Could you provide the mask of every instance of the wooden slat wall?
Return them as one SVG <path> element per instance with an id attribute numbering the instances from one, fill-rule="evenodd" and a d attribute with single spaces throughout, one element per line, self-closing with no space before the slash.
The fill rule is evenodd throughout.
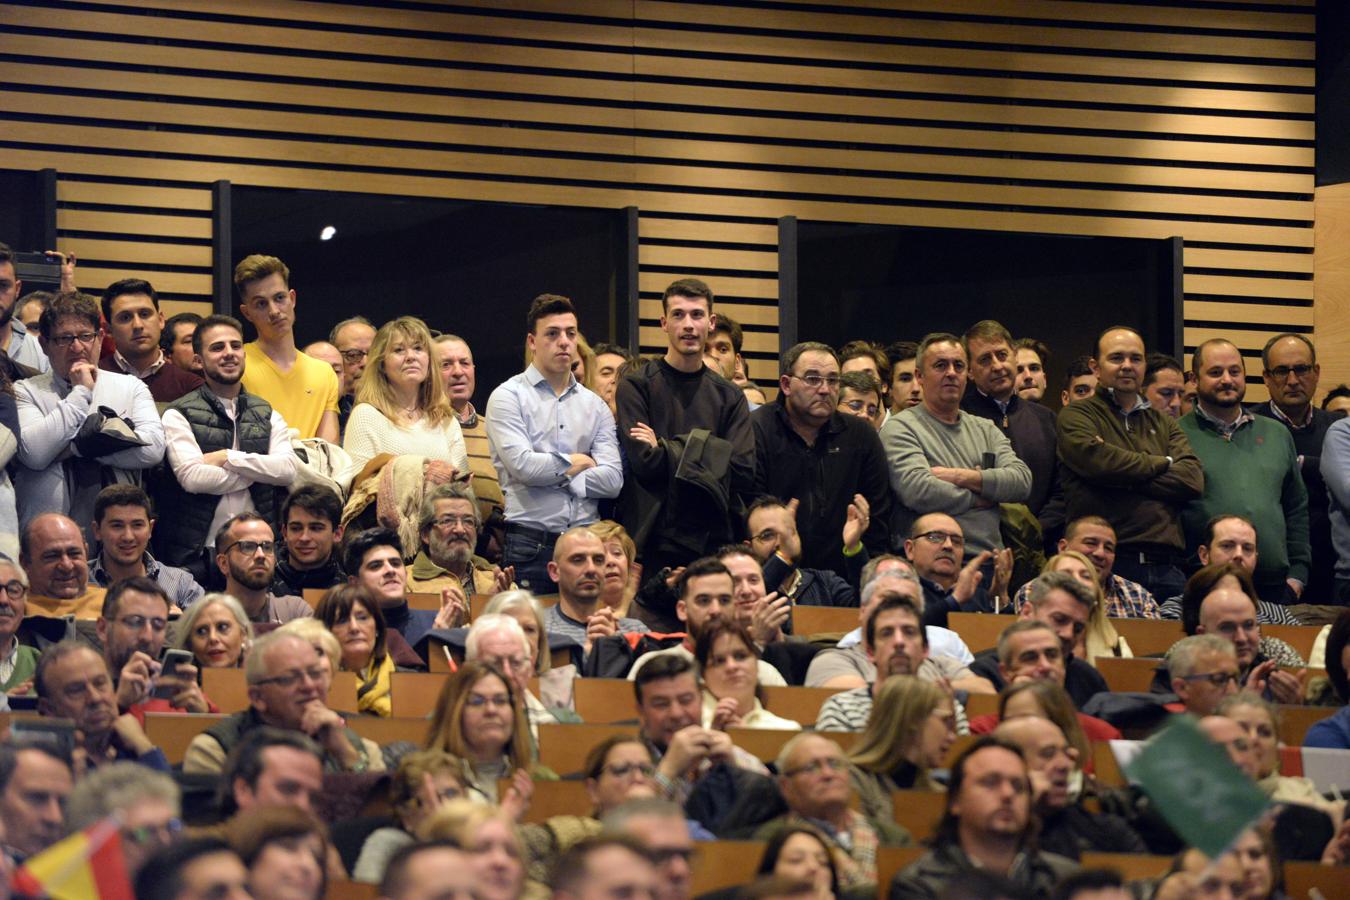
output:
<path id="1" fill-rule="evenodd" d="M 659 294 L 666 283 L 686 273 L 705 277 L 744 326 L 752 378 L 770 383 L 776 373 L 778 269 L 775 220 L 784 214 L 813 219 L 1186 240 L 1186 344 L 1231 333 L 1259 375 L 1258 348 L 1277 330 L 1313 331 L 1314 0 L 1244 3 L 1185 0 L 1140 4 L 1063 0 L 792 0 L 777 3 L 615 0 L 464 0 L 399 4 L 241 0 L 114 0 L 72 3 L 51 1 L 0 5 L 1 144 L 6 166 L 60 170 L 60 241 L 82 256 L 82 286 L 96 290 L 127 273 L 144 273 L 176 301 L 202 306 L 210 295 L 210 183 L 220 178 L 243 184 L 639 209 L 642 349 L 659 351 Z M 1265 397 L 1258 379 L 1248 397 Z"/>

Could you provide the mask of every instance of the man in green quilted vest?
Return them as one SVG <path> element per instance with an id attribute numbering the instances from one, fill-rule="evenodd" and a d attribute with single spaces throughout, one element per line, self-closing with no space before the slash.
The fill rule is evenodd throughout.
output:
<path id="1" fill-rule="evenodd" d="M 294 480 L 297 460 L 291 448 L 287 423 L 265 400 L 242 389 L 245 360 L 242 325 L 230 316 L 212 315 L 199 324 L 193 338 L 194 350 L 202 362 L 205 385 L 173 402 L 164 413 L 168 463 L 174 478 L 167 479 L 160 497 L 161 522 L 157 531 L 161 559 L 170 564 L 187 568 L 204 586 L 220 586 L 214 541 L 219 528 L 240 512 L 255 512 L 269 522 L 275 522 L 280 493 Z"/>

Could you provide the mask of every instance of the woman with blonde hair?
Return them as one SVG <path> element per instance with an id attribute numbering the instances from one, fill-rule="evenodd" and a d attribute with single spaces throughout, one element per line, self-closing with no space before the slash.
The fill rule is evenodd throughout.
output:
<path id="1" fill-rule="evenodd" d="M 440 485 L 469 473 L 465 440 L 440 378 L 438 350 L 423 320 L 405 315 L 387 323 L 378 330 L 370 348 L 366 366 L 356 386 L 355 404 L 345 431 L 343 448 L 352 458 L 352 473 L 359 473 L 371 459 L 382 454 L 422 457 L 425 480 Z"/>
<path id="2" fill-rule="evenodd" d="M 956 716 L 953 698 L 935 683 L 908 675 L 894 675 L 884 681 L 876 694 L 871 717 L 847 756 L 851 764 L 850 779 L 860 798 L 864 815 L 885 822 L 894 822 L 891 793 L 898 789 L 940 790 L 928 772 L 943 765 L 946 755 L 956 738 Z"/>
<path id="3" fill-rule="evenodd" d="M 514 813 L 524 814 L 532 789 L 531 776 L 553 780 L 558 776 L 534 762 L 534 750 L 523 702 L 517 695 L 512 679 L 494 665 L 473 659 L 465 662 L 456 673 L 447 678 L 438 698 L 429 727 L 426 748 L 448 752 L 463 761 L 462 778 L 472 795 L 489 803 L 500 804 Z M 511 789 L 499 799 L 498 781 L 510 778 L 512 783 Z"/>
<path id="4" fill-rule="evenodd" d="M 477 883 L 475 893 L 476 900 L 515 900 L 522 897 L 547 897 L 549 892 L 540 885 L 527 882 L 522 843 L 510 815 L 501 808 L 476 804 L 467 800 L 452 800 L 445 804 L 418 827 L 417 838 L 422 841 L 450 840 L 461 846 L 471 859 L 470 865 Z"/>
<path id="5" fill-rule="evenodd" d="M 237 599 L 225 593 L 209 593 L 190 605 L 181 619 L 176 623 L 173 647 L 193 653 L 197 668 L 235 668 L 241 666 L 254 637 L 252 624 Z"/>
<path id="6" fill-rule="evenodd" d="M 605 563 L 602 573 L 601 603 L 613 610 L 617 617 L 627 617 L 630 606 L 638 588 L 635 544 L 623 526 L 613 520 L 602 520 L 587 526 L 589 530 L 600 538 L 605 549 Z"/>
<path id="7" fill-rule="evenodd" d="M 1087 625 L 1075 648 L 1075 655 L 1095 667 L 1097 656 L 1132 658 L 1134 654 L 1125 639 L 1119 635 L 1107 616 L 1105 595 L 1093 564 L 1087 556 L 1077 551 L 1065 550 L 1047 560 L 1042 572 L 1062 571 L 1072 575 L 1093 593 L 1094 600 Z"/>
<path id="8" fill-rule="evenodd" d="M 466 789 L 460 777 L 461 761 L 448 753 L 436 750 L 423 750 L 410 753 L 402 757 L 389 785 L 389 800 L 398 824 L 379 828 L 369 834 L 363 843 L 352 873 L 352 880 L 367 883 L 380 883 L 391 858 L 402 848 L 415 842 L 418 827 L 445 804 L 464 797 Z"/>

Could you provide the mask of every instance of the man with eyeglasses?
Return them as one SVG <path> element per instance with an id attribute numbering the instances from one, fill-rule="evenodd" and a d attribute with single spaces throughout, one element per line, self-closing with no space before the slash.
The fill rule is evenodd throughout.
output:
<path id="1" fill-rule="evenodd" d="M 224 523 L 237 513 L 255 512 L 268 522 L 275 521 L 281 491 L 296 479 L 297 461 L 292 449 L 288 424 L 266 399 L 243 389 L 245 358 L 242 325 L 230 316 L 212 315 L 199 324 L 193 338 L 194 348 L 202 361 L 205 384 L 171 404 L 164 414 L 168 461 L 174 477 L 165 479 L 159 496 L 162 521 L 158 530 L 158 545 L 166 562 L 192 570 L 202 584 L 219 585 L 216 567 L 210 564 L 220 549 L 212 540 Z"/>
<path id="2" fill-rule="evenodd" d="M 479 593 L 489 595 L 515 588 L 511 566 L 503 571 L 475 553 L 481 523 L 479 507 L 472 489 L 462 482 L 450 482 L 435 487 L 424 496 L 419 523 L 421 547 L 408 573 L 407 584 L 409 591 L 415 593 L 439 592 L 447 587 L 461 593 L 467 598 Z"/>
<path id="3" fill-rule="evenodd" d="M 1031 582 L 1027 600 L 1018 614 L 1020 622 L 1036 622 L 1051 632 L 1058 643 L 1052 658 L 1041 656 L 1034 651 L 1045 643 L 1043 632 L 1035 641 L 1013 637 L 1021 631 L 1010 625 L 999 638 L 998 646 L 977 653 L 971 671 L 988 679 L 997 691 L 1026 678 L 1053 680 L 1062 685 L 1077 707 L 1081 708 L 1093 695 L 1110 690 L 1103 676 L 1090 664 L 1073 656 L 1073 650 L 1085 629 L 1095 601 L 1093 593 L 1069 573 L 1056 571 L 1043 574 Z"/>
<path id="4" fill-rule="evenodd" d="M 0 694 L 27 694 L 30 689 L 38 658 L 38 651 L 33 646 L 20 642 L 17 635 L 26 613 L 26 601 L 28 590 L 28 576 L 19 565 L 6 559 L 0 559 L 0 611 Z M 4 707 L 9 708 L 6 700 Z"/>
<path id="5" fill-rule="evenodd" d="M 988 734 L 974 741 L 952 765 L 944 812 L 934 832 L 929 851 L 894 876 L 889 889 L 890 900 L 936 900 L 955 878 L 976 869 L 1010 881 L 1020 896 L 1045 900 L 1054 896 L 1055 886 L 1078 867 L 1073 861 L 1034 846 L 1037 825 L 1032 813 L 1031 778 L 1020 747 Z"/>
<path id="6" fill-rule="evenodd" d="M 1025 503 L 1033 492 L 1032 470 L 1017 456 L 1009 440 L 992 420 L 961 411 L 967 383 L 967 354 L 961 340 L 950 333 L 927 334 L 919 346 L 916 371 L 923 385 L 923 401 L 893 417 L 882 427 L 881 438 L 890 466 L 891 485 L 900 503 L 895 525 L 907 531 L 923 516 L 940 512 L 954 520 L 976 559 L 987 553 L 982 564 L 1004 548 L 999 528 L 1001 503 Z M 988 586 L 992 573 L 985 572 L 985 581 Z M 1011 553 L 1005 563 L 1011 567 Z"/>
<path id="7" fill-rule="evenodd" d="M 1074 797 L 1072 777 L 1079 762 L 1077 750 L 1070 745 L 1060 727 L 1048 719 L 1038 716 L 1021 716 L 1004 720 L 994 731 L 994 735 L 1020 748 L 1027 766 L 1032 789 L 1033 808 L 1040 820 L 1041 826 L 1037 842 L 1039 848 L 1076 861 L 1086 852 L 1149 853 L 1148 849 L 1138 834 L 1120 816 L 1104 811 L 1092 812 L 1085 808 L 1080 797 Z"/>
<path id="8" fill-rule="evenodd" d="M 369 351 L 377 331 L 364 316 L 356 316 L 338 322 L 330 331 L 329 341 L 336 349 L 341 359 L 342 372 L 340 377 L 339 418 L 340 429 L 344 430 L 348 418 L 355 403 L 355 393 L 358 382 L 365 368 Z"/>
<path id="9" fill-rule="evenodd" d="M 755 835 L 757 839 L 766 839 L 779 829 L 788 826 L 809 825 L 819 829 L 828 839 L 837 861 L 840 889 L 851 891 L 875 893 L 878 878 L 876 862 L 878 847 L 906 846 L 912 843 L 910 833 L 896 824 L 868 818 L 853 807 L 853 790 L 850 784 L 848 761 L 838 743 L 819 735 L 805 733 L 794 737 L 783 745 L 775 762 L 778 787 L 788 808 L 787 813 L 762 825 Z"/>
<path id="10" fill-rule="evenodd" d="M 841 607 L 857 606 L 857 593 L 844 578 L 832 570 L 803 567 L 799 563 L 804 551 L 796 520 L 801 504 L 795 498 L 785 503 L 775 496 L 765 495 L 754 500 L 747 511 L 746 524 L 749 537 L 746 545 L 762 570 L 766 588 L 771 587 L 794 604 Z M 844 527 L 843 540 L 846 545 L 850 542 L 858 546 L 867 521 L 865 517 L 850 516 Z M 866 507 L 866 501 L 855 498 L 855 505 L 859 510 Z M 867 557 L 865 551 L 856 558 L 864 561 Z"/>
<path id="11" fill-rule="evenodd" d="M 94 649 L 81 641 L 66 639 L 50 646 L 42 653 L 34 678 L 40 716 L 74 721 L 88 768 L 96 768 L 115 761 L 131 761 L 162 772 L 169 772 L 171 767 L 162 750 L 154 746 L 137 717 L 119 710 L 116 694 L 106 660 Z"/>
<path id="12" fill-rule="evenodd" d="M 1017 355 L 1011 333 L 997 321 L 983 320 L 970 327 L 962 338 L 969 366 L 969 381 L 960 404 L 962 410 L 991 421 L 1008 440 L 1014 453 L 1031 471 L 1031 489 L 1024 502 L 1039 521 L 1043 535 L 1053 540 L 1065 524 L 1063 490 L 1058 468 L 1054 412 L 1041 404 L 1024 400 L 1017 391 Z"/>
<path id="13" fill-rule="evenodd" d="M 1203 342 L 1192 355 L 1197 382 L 1197 403 L 1178 423 L 1204 468 L 1204 491 L 1181 510 L 1187 545 L 1192 552 L 1204 538 L 1206 524 L 1217 514 L 1236 514 L 1246 517 L 1257 529 L 1258 557 L 1251 575 L 1260 597 L 1270 603 L 1297 603 L 1309 578 L 1311 559 L 1307 490 L 1300 473 L 1301 465 L 1290 431 L 1270 418 L 1253 416 L 1241 406 L 1246 390 L 1245 360 L 1236 346 L 1223 338 Z"/>
<path id="14" fill-rule="evenodd" d="M 90 584 L 85 536 L 73 520 L 61 514 L 50 513 L 37 516 L 25 528 L 21 539 L 20 563 L 30 576 L 30 589 L 27 602 L 29 616 L 60 618 L 70 615 L 82 620 L 95 620 L 100 615 L 105 593 L 103 588 Z"/>
<path id="15" fill-rule="evenodd" d="M 20 429 L 15 488 L 20 525 L 26 525 L 43 512 L 62 513 L 84 525 L 86 542 L 92 542 L 91 524 L 95 497 L 107 481 L 138 483 L 143 470 L 156 466 L 164 457 L 165 435 L 150 389 L 136 376 L 98 370 L 101 337 L 99 305 L 88 295 L 73 292 L 58 294 L 41 316 L 42 344 L 51 361 L 52 370 L 14 384 Z M 99 433 L 105 422 L 104 409 L 129 422 L 140 445 L 127 445 Z"/>
<path id="16" fill-rule="evenodd" d="M 879 431 L 886 415 L 883 387 L 869 371 L 856 371 L 840 374 L 839 397 L 836 409 L 839 413 L 856 417 L 865 421 Z"/>
<path id="17" fill-rule="evenodd" d="M 824 344 L 806 341 L 791 348 L 782 356 L 778 399 L 754 411 L 750 418 L 755 437 L 757 494 L 776 497 L 784 504 L 794 504 L 794 527 L 800 536 L 800 555 L 794 562 L 807 569 L 832 571 L 855 588 L 868 557 L 889 550 L 891 503 L 886 457 L 874 426 L 838 411 L 840 364 L 835 350 Z M 765 560 L 769 554 L 759 547 L 756 554 Z"/>
<path id="18" fill-rule="evenodd" d="M 205 713 L 218 711 L 205 699 L 197 680 L 198 669 L 193 665 L 180 666 L 171 674 L 162 674 L 160 656 L 166 642 L 170 601 L 162 587 L 149 578 L 138 576 L 117 582 L 108 591 L 96 629 L 109 673 L 113 674 L 119 712 L 131 712 L 143 723 L 145 713 L 186 712 Z"/>
<path id="19" fill-rule="evenodd" d="M 631 799 L 606 812 L 602 819 L 603 835 L 626 835 L 646 848 L 657 868 L 658 877 L 653 895 L 657 900 L 687 900 L 691 895 L 693 875 L 693 861 L 697 852 L 691 832 L 691 824 L 680 807 L 669 801 L 651 797 Z"/>
<path id="20" fill-rule="evenodd" d="M 480 615 L 470 627 L 465 643 L 465 661 L 478 659 L 495 665 L 510 678 L 519 696 L 523 697 L 530 727 L 537 741 L 537 732 L 539 723 L 557 723 L 560 719 L 536 697 L 530 689 L 530 682 L 535 674 L 532 663 L 529 640 L 517 620 L 509 615 L 495 614 Z"/>
<path id="21" fill-rule="evenodd" d="M 1012 569 L 1012 554 L 1008 551 L 982 551 L 969 560 L 965 560 L 966 542 L 961 526 L 955 518 L 944 513 L 931 513 L 913 520 L 908 538 L 903 545 L 905 554 L 919 578 L 923 591 L 925 625 L 947 628 L 949 612 L 996 612 L 1008 609 L 1007 585 Z M 992 564 L 993 579 L 989 582 L 985 571 Z"/>
<path id="22" fill-rule="evenodd" d="M 348 729 L 342 716 L 328 707 L 326 700 L 333 674 L 312 643 L 293 634 L 272 631 L 255 640 L 244 664 L 251 707 L 214 725 L 193 739 L 184 755 L 184 773 L 220 774 L 224 771 L 228 754 L 256 729 L 266 726 L 307 735 L 323 750 L 323 771 L 361 773 L 386 769 L 380 746 Z"/>
<path id="23" fill-rule="evenodd" d="M 1182 711 L 1201 717 L 1213 715 L 1222 699 L 1238 691 L 1240 672 L 1236 651 L 1232 642 L 1216 634 L 1198 634 L 1183 639 L 1172 646 L 1167 653 L 1166 666 L 1171 689 L 1179 699 Z"/>
<path id="24" fill-rule="evenodd" d="M 132 763 L 119 762 L 108 765 L 82 778 L 72 790 L 66 805 L 66 828 L 71 834 L 89 828 L 114 815 L 117 819 L 127 877 L 134 879 L 146 860 L 157 850 L 175 842 L 182 836 L 181 793 L 175 782 L 166 775 Z"/>
<path id="25" fill-rule="evenodd" d="M 1291 433 L 1298 456 L 1299 469 L 1308 492 L 1309 531 L 1312 555 L 1309 578 L 1305 591 L 1312 603 L 1329 603 L 1334 596 L 1334 571 L 1337 555 L 1332 539 L 1329 501 L 1321 464 L 1327 435 L 1332 425 L 1345 416 L 1344 411 L 1328 411 L 1313 404 L 1321 377 L 1315 346 L 1307 335 L 1284 333 L 1269 339 L 1262 350 L 1263 378 L 1271 400 L 1248 407 L 1253 414 L 1272 418 L 1284 425 Z"/>
<path id="26" fill-rule="evenodd" d="M 277 596 L 271 590 L 276 562 L 277 547 L 273 530 L 266 520 L 254 512 L 240 512 L 227 519 L 215 533 L 216 565 L 225 579 L 224 591 L 238 600 L 253 624 L 278 624 L 313 615 L 313 610 L 303 598 L 291 595 Z"/>

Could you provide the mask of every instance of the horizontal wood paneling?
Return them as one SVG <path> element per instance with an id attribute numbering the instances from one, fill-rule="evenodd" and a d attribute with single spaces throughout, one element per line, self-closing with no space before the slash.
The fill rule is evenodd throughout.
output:
<path id="1" fill-rule="evenodd" d="M 111 0 L 76 4 L 52 1 L 0 6 L 7 43 L 0 61 L 0 145 L 7 167 L 58 169 L 61 242 L 81 257 L 81 285 L 95 289 L 138 268 L 175 302 L 202 305 L 210 295 L 211 182 L 611 208 L 639 206 L 639 284 L 643 350 L 661 350 L 659 293 L 674 278 L 694 273 L 714 286 L 722 310 L 745 326 L 745 354 L 753 376 L 770 382 L 777 370 L 777 218 L 1185 240 L 1185 344 L 1229 334 L 1248 354 L 1285 327 L 1324 332 L 1313 275 L 1314 11 L 1312 1 L 1142 4 L 1043 0 L 791 0 L 770 5 L 652 0 L 474 0 L 395 7 L 369 3 L 238 0 Z"/>

